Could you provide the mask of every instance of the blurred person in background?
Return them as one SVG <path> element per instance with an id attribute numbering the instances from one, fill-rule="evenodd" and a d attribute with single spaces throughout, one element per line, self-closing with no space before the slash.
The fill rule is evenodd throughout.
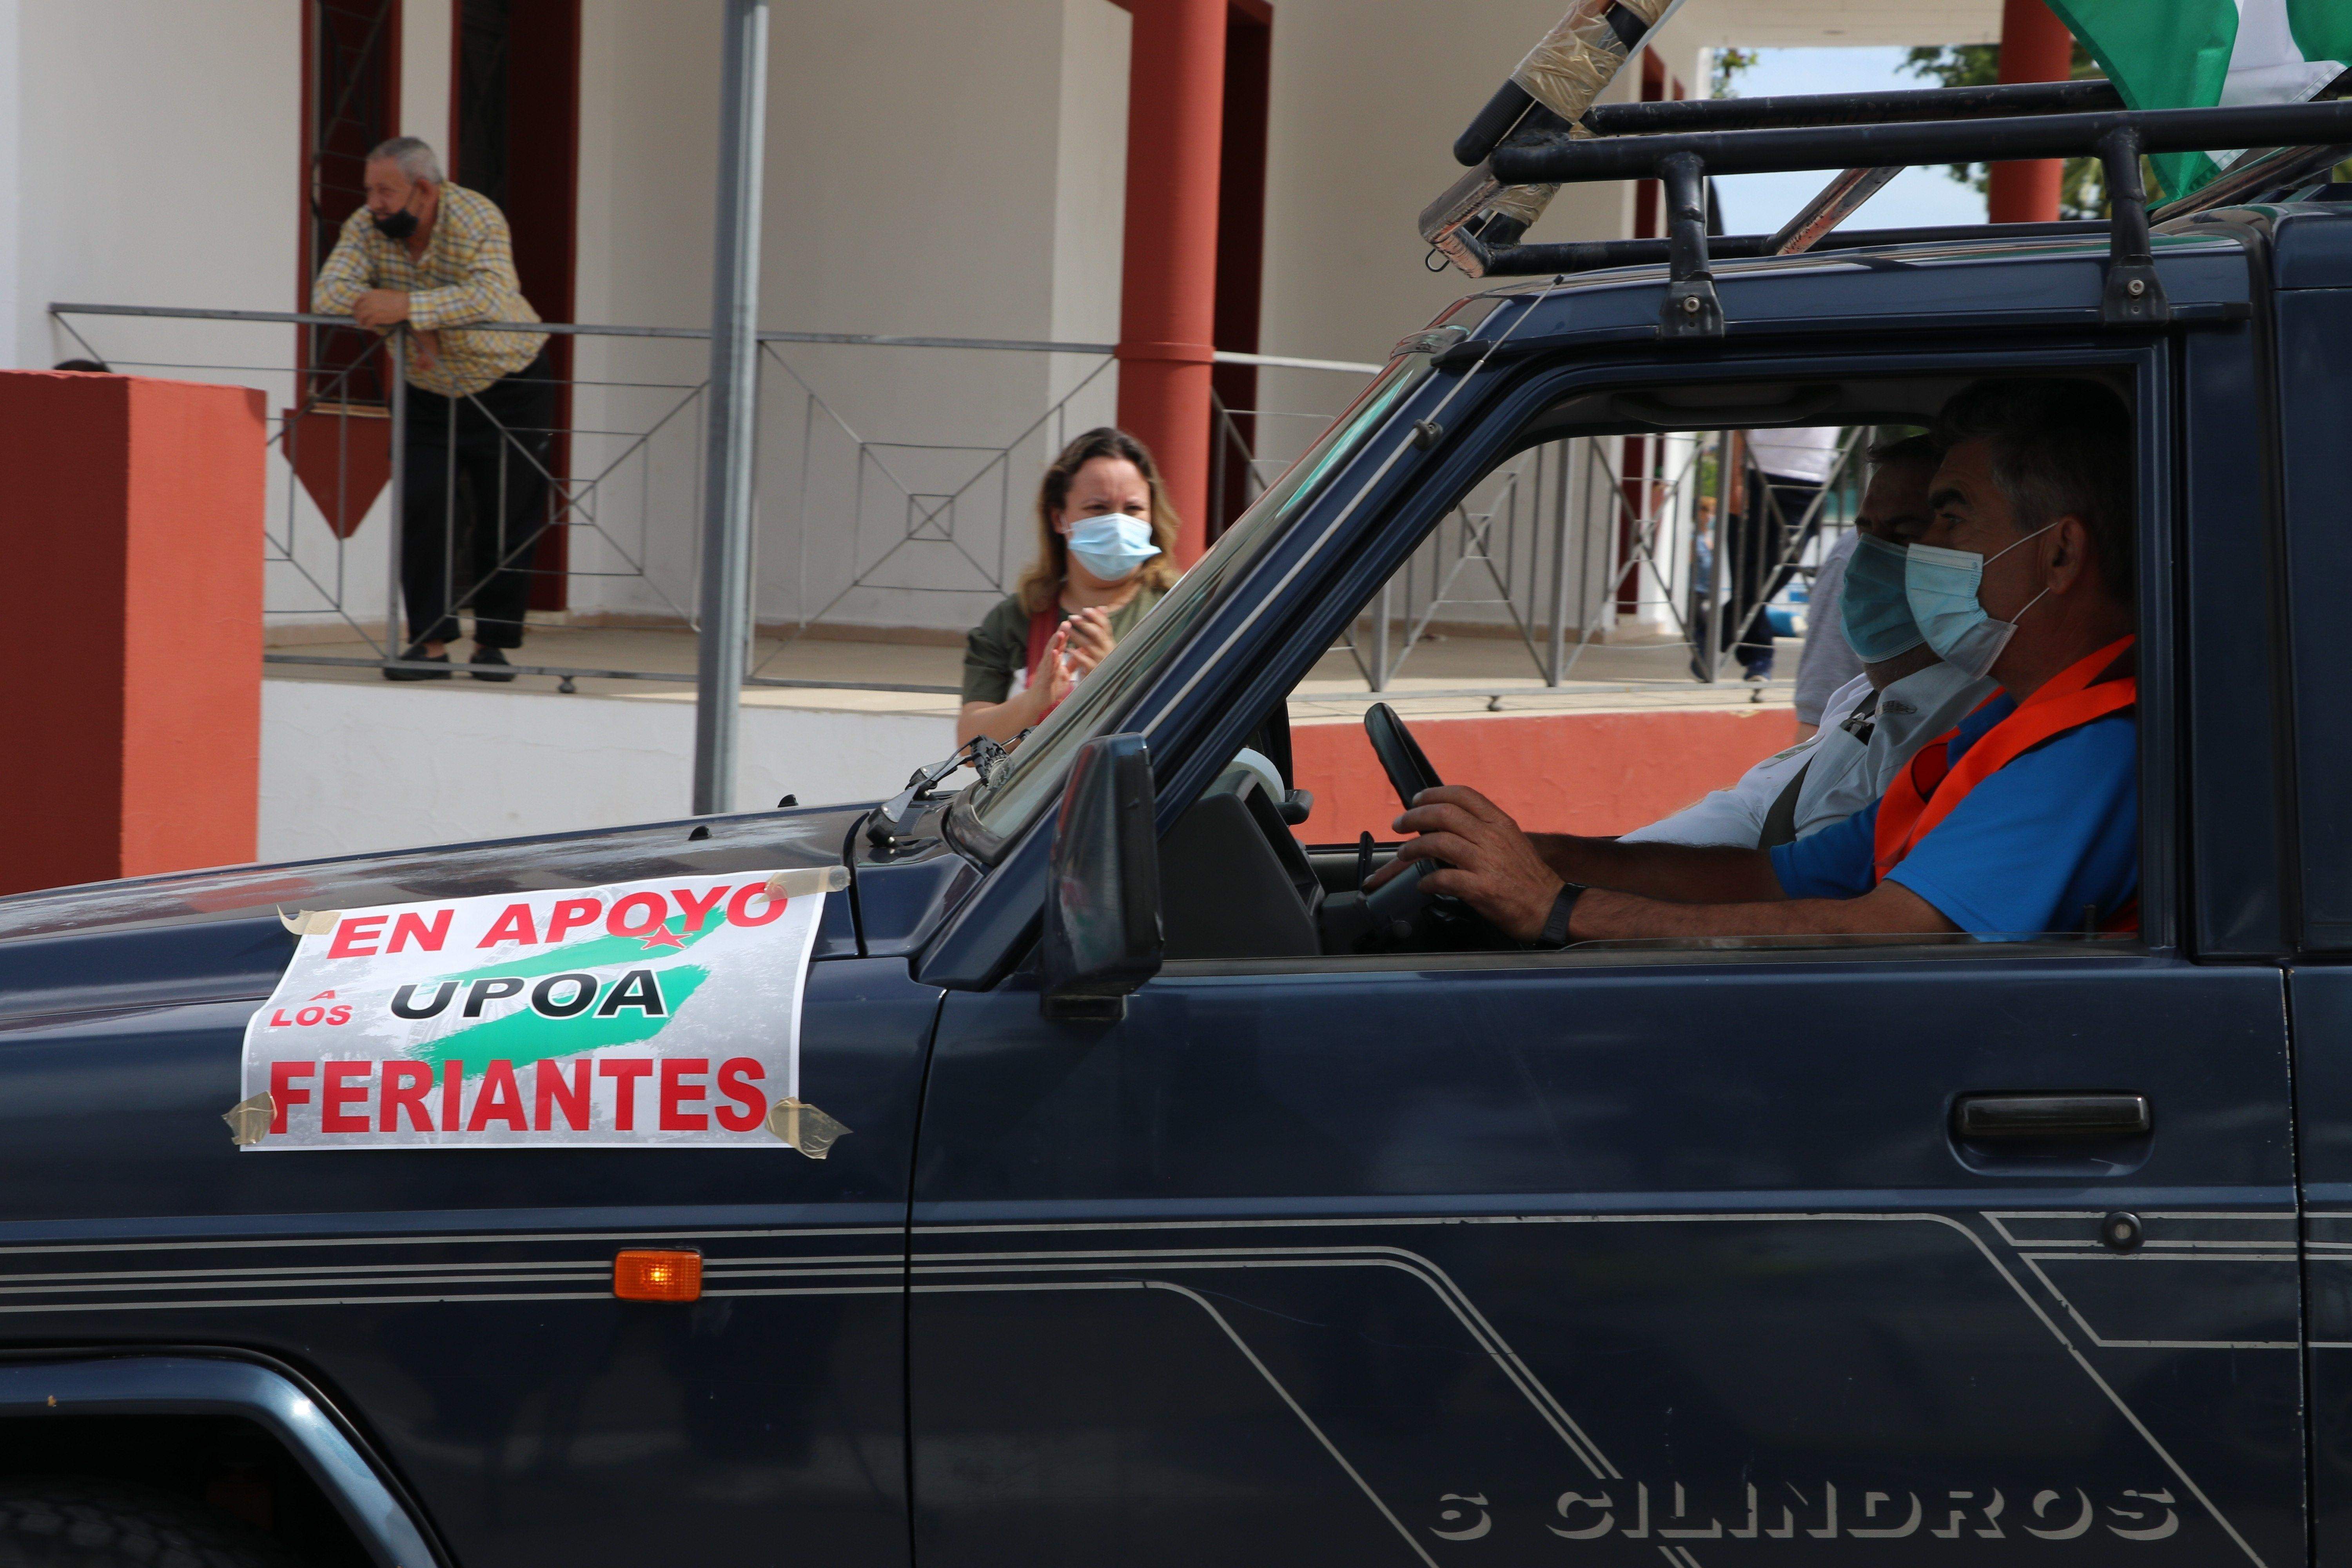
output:
<path id="1" fill-rule="evenodd" d="M 1005 743 L 1048 715 L 1158 601 L 1178 576 L 1173 552 L 1179 525 L 1150 453 L 1134 437 L 1107 426 L 1079 435 L 1046 469 L 1037 500 L 1038 552 L 1014 588 L 968 636 L 957 737 L 959 746 L 982 733 Z"/>
<path id="2" fill-rule="evenodd" d="M 1735 650 L 1747 679 L 1760 686 L 1774 674 L 1774 639 L 1769 618 L 1769 602 L 1786 582 L 1790 563 L 1802 552 L 1811 531 L 1799 527 L 1809 507 L 1821 493 L 1836 467 L 1841 429 L 1832 426 L 1758 428 L 1745 433 L 1745 444 L 1763 483 L 1738 483 L 1749 476 L 1738 475 L 1727 521 L 1725 588 L 1733 607 L 1746 606 L 1744 621 L 1723 613 L 1719 647 Z"/>

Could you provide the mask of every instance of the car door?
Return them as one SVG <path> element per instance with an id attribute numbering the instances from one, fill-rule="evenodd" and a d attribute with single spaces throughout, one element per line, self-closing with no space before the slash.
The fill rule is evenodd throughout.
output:
<path id="1" fill-rule="evenodd" d="M 1027 975 L 946 998 L 927 1097 L 915 1184 L 909 1368 L 918 1560 L 925 1566 L 1103 1561 L 1969 1561 L 2017 1551 L 2083 1562 L 2297 1563 L 2305 1553 L 2296 1217 L 2283 977 L 2274 963 L 2200 963 L 2183 943 L 2184 860 L 2193 842 L 2178 788 L 2177 670 L 2194 647 L 2175 625 L 2178 413 L 2159 353 L 2141 375 L 2145 945 L 2064 942 L 1823 950 L 1620 951 L 1168 963 L 1110 1024 L 1047 1023 Z M 1969 1096 L 2142 1095 L 2151 1132 L 2038 1147 L 1961 1137 L 1954 1110 Z"/>
<path id="2" fill-rule="evenodd" d="M 1606 956 L 1308 972 L 1171 964 L 1112 1026 L 1041 1026 L 1034 993 L 950 997 L 943 1016 L 918 1185 L 911 1337 L 920 1559 L 927 1564 L 1356 1553 L 1369 1563 L 1536 1552 L 1564 1538 L 1598 1561 L 1776 1539 L 1778 1555 L 1831 1562 L 1872 1540 L 1904 1561 L 1958 1540 L 2038 1539 L 2080 1561 L 2295 1562 L 2302 1549 L 2296 1278 L 2279 975 L 2055 950 L 2024 954 Z M 1948 1130 L 1960 1094 L 2142 1092 L 2156 1109 L 2152 1137 L 2057 1157 L 1958 1143 Z M 2103 1243 L 2105 1215 L 2137 1215 L 2128 1251 Z"/>
<path id="3" fill-rule="evenodd" d="M 862 958 L 846 894 L 829 899 L 802 1004 L 803 1092 L 850 1130 L 820 1162 L 788 1149 L 386 1149 L 247 1154 L 233 1146 L 222 1115 L 237 1099 L 244 1026 L 282 972 L 294 944 L 269 905 L 381 902 L 744 868 L 840 863 L 853 813 L 731 817 L 560 839 L 419 851 L 362 862 L 244 869 L 9 900 L 0 925 L 0 1346 L 216 1347 L 298 1366 L 383 1455 L 457 1563 L 766 1563 L 782 1549 L 883 1565 L 906 1560 L 902 1232 L 918 1088 L 938 994 L 909 981 L 903 959 Z M 614 1255 L 625 1247 L 690 1247 L 705 1259 L 701 1299 L 679 1305 L 614 1299 Z"/>
<path id="4" fill-rule="evenodd" d="M 2352 543 L 2343 526 L 2338 429 L 2352 407 L 2352 391 L 2326 344 L 2352 327 L 2352 289 L 2284 288 L 2275 294 L 2281 534 L 2290 568 L 2289 633 L 2294 721 L 2292 755 L 2275 762 L 2276 775 L 2294 781 L 2280 795 L 2294 802 L 2294 838 L 2271 863 L 2291 867 L 2298 897 L 2285 905 L 2301 952 L 2290 974 L 2308 1279 L 2315 1560 L 2322 1564 L 2352 1564 L 2352 841 L 2342 804 L 2342 782 L 2352 768 L 2352 720 L 2337 694 L 2339 605 L 2345 582 L 2352 579 Z"/>

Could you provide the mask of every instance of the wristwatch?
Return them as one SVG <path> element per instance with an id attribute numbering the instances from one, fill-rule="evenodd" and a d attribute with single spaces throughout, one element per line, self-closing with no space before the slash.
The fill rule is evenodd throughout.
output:
<path id="1" fill-rule="evenodd" d="M 1522 946 L 1531 950 L 1559 950 L 1568 945 L 1571 913 L 1578 900 L 1587 889 L 1585 885 L 1568 883 L 1563 885 L 1539 933 Z"/>

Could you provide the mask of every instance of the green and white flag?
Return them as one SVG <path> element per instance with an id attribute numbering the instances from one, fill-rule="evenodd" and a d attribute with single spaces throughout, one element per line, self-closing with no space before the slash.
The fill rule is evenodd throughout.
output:
<path id="1" fill-rule="evenodd" d="M 2352 0 L 2046 0 L 2050 7 L 2095 57 L 2128 106 L 2137 109 L 2257 105 L 2306 101 L 2343 73 L 2352 57 Z M 2243 150 L 2158 155 L 2151 160 L 2168 196 L 2183 195 L 2210 179 Z"/>

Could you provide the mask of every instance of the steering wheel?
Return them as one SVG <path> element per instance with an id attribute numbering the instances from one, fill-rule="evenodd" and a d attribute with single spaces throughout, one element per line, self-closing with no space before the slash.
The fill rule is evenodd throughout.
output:
<path id="1" fill-rule="evenodd" d="M 1456 898 L 1423 892 L 1420 883 L 1440 863 L 1421 859 L 1364 899 L 1361 916 L 1371 940 L 1395 942 L 1423 948 L 1487 947 L 1506 944 L 1498 933 Z M 1369 742 L 1404 807 L 1410 809 L 1420 792 L 1443 783 L 1399 715 L 1386 703 L 1374 703 L 1364 715 Z"/>
<path id="2" fill-rule="evenodd" d="M 1395 710 L 1384 702 L 1373 704 L 1365 714 L 1365 724 L 1370 745 L 1405 809 L 1411 810 L 1420 791 L 1438 786 L 1443 783 Z"/>

